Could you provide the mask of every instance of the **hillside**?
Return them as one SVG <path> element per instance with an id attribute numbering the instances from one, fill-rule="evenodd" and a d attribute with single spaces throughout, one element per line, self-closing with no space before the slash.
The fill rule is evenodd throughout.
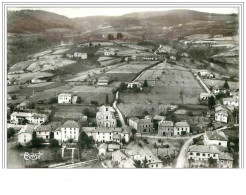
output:
<path id="1" fill-rule="evenodd" d="M 7 26 L 8 32 L 13 33 L 19 33 L 30 32 L 37 33 L 44 32 L 49 29 L 57 28 L 70 29 L 74 29 L 74 22 L 70 19 L 64 16 L 63 16 L 49 12 L 38 10 L 23 10 L 19 11 L 8 11 L 7 18 Z"/>

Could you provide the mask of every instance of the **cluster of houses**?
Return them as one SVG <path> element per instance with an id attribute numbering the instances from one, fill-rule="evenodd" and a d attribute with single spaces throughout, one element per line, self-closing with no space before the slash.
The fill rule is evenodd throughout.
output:
<path id="1" fill-rule="evenodd" d="M 49 117 L 45 114 L 32 113 L 26 112 L 13 112 L 10 116 L 10 123 L 18 125 L 16 124 L 21 124 L 24 122 L 22 121 L 27 121 L 27 123 L 31 123 L 36 125 L 40 125 L 46 122 L 47 122 L 48 118 Z"/>
<path id="2" fill-rule="evenodd" d="M 66 55 L 68 59 L 69 57 L 71 59 L 72 58 L 83 59 L 87 59 L 88 57 L 87 53 L 74 52 L 73 54 L 69 53 Z"/>
<path id="3" fill-rule="evenodd" d="M 190 125 L 185 121 L 178 122 L 174 123 L 175 122 L 165 120 L 165 117 L 160 116 L 158 117 L 153 118 L 150 116 L 146 116 L 145 118 L 141 119 L 140 119 L 136 117 L 130 118 L 128 121 L 130 128 L 135 129 L 140 133 L 147 132 L 153 132 L 154 130 L 154 123 L 157 122 L 158 124 L 158 135 L 161 136 L 173 136 L 188 135 L 190 132 Z"/>
<path id="4" fill-rule="evenodd" d="M 203 138 L 204 145 L 191 145 L 188 150 L 188 158 L 190 165 L 195 166 L 202 166 L 209 167 L 209 160 L 212 160 L 216 162 L 216 167 L 223 168 L 232 168 L 233 166 L 233 157 L 231 153 L 226 152 L 226 150 L 228 142 L 228 138 L 226 136 L 223 132 L 211 131 L 206 131 L 204 135 L 204 140 Z"/>

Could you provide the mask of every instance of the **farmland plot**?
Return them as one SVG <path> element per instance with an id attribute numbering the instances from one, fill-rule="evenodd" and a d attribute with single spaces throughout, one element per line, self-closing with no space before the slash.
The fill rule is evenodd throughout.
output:
<path id="1" fill-rule="evenodd" d="M 219 86 L 223 86 L 225 81 L 224 80 L 208 79 L 207 79 L 202 80 L 206 83 L 205 84 L 211 87 L 213 87 L 217 85 Z M 228 81 L 228 86 L 229 84 L 230 89 L 239 89 L 239 82 L 236 82 Z"/>

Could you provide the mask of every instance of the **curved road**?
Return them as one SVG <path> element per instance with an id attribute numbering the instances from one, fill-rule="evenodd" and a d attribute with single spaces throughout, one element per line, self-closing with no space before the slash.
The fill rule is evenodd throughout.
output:
<path id="1" fill-rule="evenodd" d="M 194 136 L 193 136 L 185 142 L 181 149 L 177 158 L 177 160 L 175 168 L 186 168 L 187 162 L 187 152 L 188 148 L 192 142 L 194 137 L 195 138 L 202 136 L 204 134 L 199 134 Z"/>

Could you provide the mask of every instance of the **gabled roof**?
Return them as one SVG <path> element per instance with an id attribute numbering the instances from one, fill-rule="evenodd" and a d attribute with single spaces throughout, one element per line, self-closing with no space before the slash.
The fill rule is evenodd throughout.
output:
<path id="1" fill-rule="evenodd" d="M 127 155 L 120 150 L 118 150 L 114 152 L 113 151 L 112 156 L 116 156 L 114 157 L 119 158 L 121 159 L 122 158 L 126 159 L 127 157 Z"/>
<path id="2" fill-rule="evenodd" d="M 188 151 L 191 152 L 197 152 L 206 153 L 219 154 L 220 152 L 218 148 L 216 146 L 212 145 L 207 146 L 205 145 L 193 145 L 189 147 Z"/>
<path id="3" fill-rule="evenodd" d="M 232 154 L 223 152 L 219 154 L 219 159 L 222 160 L 229 160 L 233 161 L 233 157 Z"/>
<path id="4" fill-rule="evenodd" d="M 215 131 L 206 131 L 205 133 L 209 140 L 213 140 L 226 141 L 228 140 L 225 135 L 221 134 L 223 133 L 218 133 Z"/>
<path id="5" fill-rule="evenodd" d="M 100 145 L 99 148 L 100 149 L 105 149 L 105 151 L 108 147 L 109 146 L 105 143 L 104 143 Z"/>
<path id="6" fill-rule="evenodd" d="M 153 119 L 156 120 L 160 120 L 160 121 L 165 119 L 165 116 L 155 115 Z"/>
<path id="7" fill-rule="evenodd" d="M 19 132 L 18 134 L 24 133 L 28 133 L 32 134 L 34 131 L 34 125 L 28 125 L 30 124 L 23 126 Z"/>
<path id="8" fill-rule="evenodd" d="M 109 144 L 108 147 L 108 149 L 120 149 L 120 145 L 114 144 Z"/>
<path id="9" fill-rule="evenodd" d="M 228 114 L 226 110 L 221 110 L 219 111 L 218 111 L 214 114 L 219 115 L 223 115 L 227 117 L 228 117 Z"/>
<path id="10" fill-rule="evenodd" d="M 68 120 L 70 121 L 66 121 L 62 126 L 62 127 L 67 128 L 79 128 L 79 127 L 78 123 L 72 120 Z"/>
<path id="11" fill-rule="evenodd" d="M 51 131 L 51 125 L 41 125 L 37 127 L 36 131 Z"/>
<path id="12" fill-rule="evenodd" d="M 32 113 L 18 112 L 14 112 L 10 115 L 13 116 L 26 117 L 31 117 L 32 115 Z"/>
<path id="13" fill-rule="evenodd" d="M 184 127 L 191 126 L 185 121 L 181 122 L 177 122 L 176 121 L 175 126 L 180 127 Z"/>
<path id="14" fill-rule="evenodd" d="M 71 96 L 71 94 L 67 93 L 62 93 L 57 96 Z"/>

